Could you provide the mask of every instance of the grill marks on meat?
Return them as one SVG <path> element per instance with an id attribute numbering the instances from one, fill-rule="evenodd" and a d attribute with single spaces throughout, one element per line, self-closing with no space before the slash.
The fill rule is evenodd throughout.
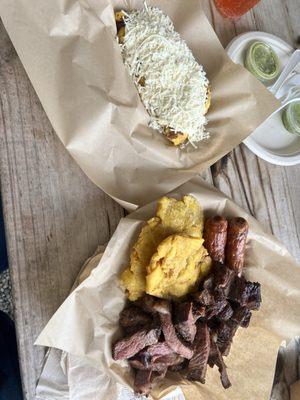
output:
<path id="1" fill-rule="evenodd" d="M 118 360 L 128 359 L 129 363 L 136 372 L 134 385 L 136 393 L 147 395 L 151 388 L 151 383 L 155 378 L 162 379 L 168 370 L 177 372 L 181 371 L 188 379 L 204 383 L 207 370 L 207 365 L 218 368 L 222 385 L 225 389 L 231 386 L 223 358 L 229 354 L 234 335 L 239 327 L 248 328 L 253 310 L 259 310 L 261 300 L 261 288 L 259 283 L 247 281 L 242 275 L 248 226 L 247 222 L 243 218 L 232 219 L 227 228 L 227 221 L 220 217 L 216 217 L 206 221 L 204 234 L 205 244 L 214 262 L 211 274 L 202 283 L 197 292 L 192 294 L 182 303 L 176 303 L 147 295 L 135 302 L 129 304 L 120 315 L 120 324 L 127 335 L 115 343 L 113 347 L 113 359 Z M 227 266 L 223 264 L 225 258 Z"/>
<path id="2" fill-rule="evenodd" d="M 171 349 L 167 343 L 168 342 L 159 342 L 159 343 L 149 346 L 143 353 L 147 354 L 147 357 L 154 361 L 158 358 L 164 356 L 168 355 L 174 352 Z"/>
<path id="3" fill-rule="evenodd" d="M 213 336 L 211 339 L 211 344 L 209 358 L 209 364 L 211 368 L 215 365 L 217 366 L 220 373 L 220 376 L 221 382 L 224 388 L 227 389 L 231 386 L 231 383 L 228 377 L 227 373 L 227 369 L 222 356 L 218 347 L 214 340 Z"/>
<path id="4" fill-rule="evenodd" d="M 232 320 L 242 327 L 246 329 L 249 325 L 250 321 L 252 315 L 250 310 L 246 307 L 240 307 L 236 308 L 232 316 Z"/>
<path id="5" fill-rule="evenodd" d="M 144 298 L 144 303 L 149 311 L 154 313 L 158 313 L 160 321 L 163 334 L 166 342 L 171 349 L 175 352 L 183 357 L 188 359 L 192 358 L 193 354 L 192 349 L 177 336 L 175 328 L 172 321 L 172 316 L 171 312 L 172 310 L 172 306 L 170 302 L 166 300 L 163 300 L 147 295 Z"/>
<path id="6" fill-rule="evenodd" d="M 159 339 L 161 332 L 161 328 L 151 328 L 149 329 L 144 329 L 137 332 L 131 335 L 119 340 L 114 344 L 113 349 L 113 360 L 122 360 L 127 359 L 132 357 L 145 347 L 157 343 Z"/>
<path id="7" fill-rule="evenodd" d="M 260 306 L 261 300 L 261 287 L 259 283 L 255 282 L 246 281 L 245 277 L 240 277 L 236 276 L 234 282 L 231 286 L 228 294 L 228 298 L 232 301 L 246 307 L 251 310 L 258 310 Z"/>
<path id="8" fill-rule="evenodd" d="M 203 384 L 205 383 L 205 379 L 207 368 L 208 359 L 210 352 L 210 338 L 209 329 L 206 323 L 198 322 L 197 325 L 197 331 L 195 339 L 193 345 L 194 354 L 188 365 L 188 379 L 201 382 Z"/>
<path id="9" fill-rule="evenodd" d="M 233 310 L 229 302 L 225 302 L 227 303 L 223 309 L 222 309 L 220 313 L 218 313 L 218 319 L 223 320 L 221 321 L 226 321 L 230 319 L 231 318 L 233 314 Z"/>
<path id="10" fill-rule="evenodd" d="M 237 330 L 239 325 L 234 321 L 232 320 L 228 320 L 230 321 L 222 322 L 217 331 L 217 345 L 222 355 L 227 356 L 229 353 L 231 346 L 232 341 L 235 334 Z"/>
<path id="11" fill-rule="evenodd" d="M 239 326 L 246 328 L 249 324 L 251 317 L 251 311 L 259 309 L 261 300 L 260 284 L 255 282 L 249 282 L 242 276 L 238 276 L 236 272 L 217 262 L 213 264 L 213 272 L 203 283 L 200 291 L 193 294 L 194 308 L 199 307 L 205 307 L 204 316 L 199 320 L 206 321 L 210 331 L 210 336 L 215 339 L 211 343 L 211 352 L 209 358 L 210 366 L 217 365 L 220 372 L 222 385 L 226 388 L 230 386 L 230 382 L 227 375 L 226 368 L 222 356 L 228 356 L 234 336 Z M 200 379 L 196 369 L 195 375 L 196 379 L 203 382 L 202 375 Z M 194 350 L 194 358 L 196 359 L 198 355 L 196 350 Z M 188 378 L 193 379 L 193 373 L 189 373 Z"/>
<path id="12" fill-rule="evenodd" d="M 187 359 L 191 359 L 193 355 L 193 351 L 188 345 L 183 343 L 179 338 L 176 333 L 175 328 L 172 322 L 171 315 L 169 314 L 160 314 L 160 318 L 161 322 L 162 330 L 164 337 L 167 343 L 173 351 L 185 358 Z"/>
<path id="13" fill-rule="evenodd" d="M 127 307 L 121 312 L 120 317 L 120 324 L 123 329 L 128 333 L 133 333 L 147 326 L 151 325 L 152 319 L 151 317 L 142 310 L 136 306 L 131 306 Z"/>

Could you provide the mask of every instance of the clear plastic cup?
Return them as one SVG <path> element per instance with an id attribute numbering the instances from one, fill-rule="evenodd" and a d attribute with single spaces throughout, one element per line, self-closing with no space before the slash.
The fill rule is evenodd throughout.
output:
<path id="1" fill-rule="evenodd" d="M 227 18 L 238 18 L 245 14 L 257 4 L 258 4 L 260 0 L 215 0 L 215 2 L 216 6 L 222 15 Z"/>
<path id="2" fill-rule="evenodd" d="M 285 127 L 289 132 L 300 136 L 300 100 L 291 103 L 283 110 L 282 115 L 282 120 Z"/>

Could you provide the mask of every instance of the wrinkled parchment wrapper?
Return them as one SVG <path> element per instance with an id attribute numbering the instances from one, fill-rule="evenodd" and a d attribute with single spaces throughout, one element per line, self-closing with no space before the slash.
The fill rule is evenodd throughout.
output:
<path id="1" fill-rule="evenodd" d="M 79 165 L 92 181 L 129 210 L 138 205 L 146 204 L 189 180 L 233 149 L 262 123 L 280 105 L 272 94 L 245 69 L 230 60 L 204 14 L 200 0 L 149 0 L 146 4 L 158 6 L 171 17 L 176 29 L 186 41 L 198 62 L 204 66 L 212 88 L 212 104 L 208 114 L 211 138 L 200 143 L 197 149 L 190 146 L 184 150 L 175 148 L 158 132 L 148 128 L 149 117 L 141 101 L 132 80 L 124 66 L 119 46 L 116 40 L 116 31 L 113 10 L 143 7 L 143 0 L 1 0 L 0 11 L 5 26 L 50 120 L 60 139 Z"/>
<path id="2" fill-rule="evenodd" d="M 300 398 L 300 380 L 299 380 L 291 386 L 291 399 L 289 400 L 299 400 Z"/>
<path id="3" fill-rule="evenodd" d="M 249 329 L 239 329 L 235 337 L 230 355 L 226 359 L 229 375 L 233 387 L 225 391 L 221 385 L 218 370 L 209 368 L 205 385 L 197 384 L 185 381 L 175 374 L 170 374 L 152 393 L 153 399 L 158 399 L 179 384 L 187 400 L 251 400 L 256 399 L 265 400 L 269 399 L 274 375 L 277 352 L 281 342 L 299 335 L 300 325 L 300 268 L 293 260 L 283 245 L 273 237 L 264 233 L 257 221 L 246 213 L 223 194 L 210 186 L 199 178 L 195 178 L 168 195 L 180 198 L 187 193 L 195 196 L 205 210 L 205 216 L 220 214 L 230 217 L 241 216 L 248 220 L 250 227 L 249 238 L 247 243 L 245 275 L 248 279 L 261 282 L 263 299 L 261 311 L 254 312 Z M 61 349 L 77 357 L 81 357 L 94 368 L 98 368 L 102 383 L 97 387 L 98 399 L 118 399 L 118 388 L 116 382 L 130 386 L 132 382 L 132 376 L 126 362 L 115 362 L 111 356 L 111 344 L 120 334 L 118 326 L 119 314 L 125 304 L 126 296 L 119 284 L 118 276 L 128 264 L 130 251 L 145 221 L 155 214 L 156 201 L 122 219 L 115 233 L 111 239 L 98 266 L 92 270 L 91 275 L 74 290 L 52 318 L 37 340 L 37 344 Z"/>

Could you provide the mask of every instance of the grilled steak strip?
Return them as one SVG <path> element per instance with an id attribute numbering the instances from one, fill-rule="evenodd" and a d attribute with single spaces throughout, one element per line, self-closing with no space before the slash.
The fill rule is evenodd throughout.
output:
<path id="1" fill-rule="evenodd" d="M 143 370 L 152 369 L 152 371 L 158 372 L 162 372 L 170 366 L 173 365 L 177 365 L 181 364 L 184 359 L 180 356 L 176 355 L 176 353 L 174 353 L 170 356 L 165 356 L 153 363 L 149 364 L 149 366 L 145 366 L 142 361 L 137 358 L 133 358 L 129 360 L 129 364 L 135 369 L 139 370 Z"/>
<path id="2" fill-rule="evenodd" d="M 232 316 L 233 314 L 233 310 L 230 304 L 227 302 L 226 306 L 223 308 L 221 312 L 217 315 L 219 320 L 225 321 L 229 320 Z"/>
<path id="3" fill-rule="evenodd" d="M 153 361 L 157 360 L 156 359 L 173 353 L 173 351 L 166 342 L 159 342 L 159 343 L 149 346 L 143 353 L 149 358 Z"/>
<path id="4" fill-rule="evenodd" d="M 142 370 L 152 368 L 153 371 L 161 371 L 165 368 L 169 366 L 181 364 L 184 360 L 183 357 L 173 352 L 167 344 L 163 342 L 149 347 L 145 350 L 140 351 L 139 353 L 129 360 L 130 365 L 136 369 L 140 369 Z"/>
<path id="5" fill-rule="evenodd" d="M 134 333 L 134 332 L 143 328 L 150 325 L 152 323 L 152 319 L 150 315 L 146 313 L 139 308 L 135 306 L 132 305 L 127 307 L 120 313 L 120 324 L 123 329 L 128 333 Z"/>
<path id="6" fill-rule="evenodd" d="M 249 325 L 251 317 L 251 312 L 248 308 L 244 307 L 237 307 L 239 308 L 235 309 L 231 319 L 239 325 L 244 328 L 247 328 Z"/>
<path id="7" fill-rule="evenodd" d="M 220 373 L 220 376 L 221 382 L 224 388 L 227 389 L 231 386 L 231 383 L 228 377 L 227 372 L 226 366 L 225 364 L 222 356 L 219 349 L 216 344 L 212 336 L 211 341 L 211 345 L 209 359 L 209 364 L 212 368 L 215 364 L 217 366 Z"/>
<path id="8" fill-rule="evenodd" d="M 137 370 L 135 377 L 134 383 L 134 387 L 135 393 L 143 395 L 148 395 L 151 389 L 151 383 L 152 371 L 151 369 L 148 369 L 144 370 Z"/>
<path id="9" fill-rule="evenodd" d="M 193 345 L 194 354 L 188 365 L 188 380 L 199 381 L 203 384 L 205 383 L 205 379 L 207 368 L 207 364 L 210 351 L 210 339 L 209 330 L 206 324 L 201 322 L 197 322 L 197 331 L 195 339 Z"/>
<path id="10" fill-rule="evenodd" d="M 195 323 L 195 317 L 193 313 L 193 302 L 185 302 L 180 304 L 176 305 L 175 312 L 175 325 L 176 331 L 180 334 L 182 338 L 188 342 L 193 342 L 196 334 L 197 329 Z"/>
<path id="11" fill-rule="evenodd" d="M 131 335 L 119 340 L 114 344 L 113 349 L 113 360 L 122 360 L 127 359 L 132 357 L 145 347 L 157 343 L 159 339 L 161 332 L 161 328 L 151 328 L 149 329 L 144 329 L 137 332 Z"/>
<path id="12" fill-rule="evenodd" d="M 169 314 L 160 314 L 160 316 L 162 327 L 163 334 L 166 341 L 172 350 L 176 353 L 187 359 L 191 359 L 193 355 L 193 351 L 188 345 L 183 343 L 177 336 L 176 333 L 175 328 L 172 322 L 171 315 Z"/>
<path id="13" fill-rule="evenodd" d="M 213 265 L 213 267 L 214 287 L 223 290 L 225 296 L 227 295 L 230 290 L 231 286 L 234 281 L 236 275 L 235 272 L 228 268 L 226 265 L 215 262 Z"/>
<path id="14" fill-rule="evenodd" d="M 187 359 L 191 359 L 193 355 L 192 349 L 186 344 L 178 338 L 175 328 L 172 321 L 171 309 L 171 305 L 170 301 L 158 299 L 148 295 L 143 297 L 144 301 L 144 306 L 150 311 L 158 313 L 160 319 L 162 330 L 165 340 L 171 349 L 176 353 Z"/>
<path id="15" fill-rule="evenodd" d="M 230 321 L 223 322 L 220 326 L 217 331 L 217 345 L 222 355 L 227 356 L 229 353 L 231 346 L 233 338 L 238 328 L 238 324 L 232 320 L 228 320 Z"/>

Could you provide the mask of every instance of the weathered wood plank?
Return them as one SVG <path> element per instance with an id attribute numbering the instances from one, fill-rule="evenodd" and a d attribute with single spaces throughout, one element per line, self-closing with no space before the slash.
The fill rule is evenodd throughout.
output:
<path id="1" fill-rule="evenodd" d="M 107 241 L 123 213 L 122 209 L 92 184 L 83 174 L 57 139 L 2 26 L 0 30 L 0 122 L 1 157 L 0 162 L 1 183 L 14 293 L 15 308 L 24 390 L 27 399 L 33 399 L 35 382 L 40 370 L 43 353 L 40 349 L 33 349 L 34 339 L 49 318 L 66 296 L 83 261 L 91 254 L 98 243 Z M 213 169 L 213 175 L 208 171 L 203 175 L 257 218 L 284 243 L 299 261 L 299 231 L 300 211 L 297 206 L 300 192 L 299 167 L 282 168 L 270 165 L 259 159 L 250 152 L 243 145 L 232 152 L 227 162 L 219 162 Z M 251 30 L 262 30 L 276 34 L 294 46 L 298 38 L 300 10 L 298 0 L 263 0 L 255 10 L 237 21 L 224 20 L 216 11 L 212 1 L 204 0 L 204 6 L 224 46 L 237 34 Z"/>
<path id="2" fill-rule="evenodd" d="M 258 158 L 242 144 L 229 155 L 228 162 L 220 161 L 212 168 L 214 185 L 231 197 L 240 205 L 258 219 L 268 231 L 272 233 L 285 244 L 296 260 L 300 263 L 300 211 L 298 206 L 300 193 L 300 166 L 286 167 L 287 168 L 272 165 Z M 274 34 L 296 47 L 300 32 L 299 22 L 300 18 L 300 9 L 298 0 L 265 0 L 260 2 L 258 6 L 237 21 L 224 20 L 217 12 L 212 1 L 206 1 L 205 5 L 207 13 L 224 47 L 238 34 L 249 31 L 259 30 Z"/>
<path id="3" fill-rule="evenodd" d="M 19 350 L 25 399 L 34 399 L 35 383 L 40 371 L 43 354 L 43 349 L 33 347 L 34 340 L 51 316 L 66 297 L 81 266 L 85 259 L 92 254 L 99 243 L 105 243 L 110 237 L 123 213 L 123 209 L 91 183 L 71 158 L 57 138 L 48 120 L 2 25 L 0 29 L 0 79 L 1 189 L 5 218 L 10 268 L 12 279 Z"/>
<path id="4" fill-rule="evenodd" d="M 268 232 L 272 233 L 280 240 L 284 243 L 296 260 L 300 263 L 300 210 L 298 206 L 299 202 L 300 191 L 299 166 L 290 167 L 286 168 L 272 165 L 263 161 L 258 158 L 243 145 L 241 145 L 231 153 L 227 160 L 227 164 L 219 174 L 213 176 L 214 185 L 220 189 L 251 214 L 257 218 Z"/>

